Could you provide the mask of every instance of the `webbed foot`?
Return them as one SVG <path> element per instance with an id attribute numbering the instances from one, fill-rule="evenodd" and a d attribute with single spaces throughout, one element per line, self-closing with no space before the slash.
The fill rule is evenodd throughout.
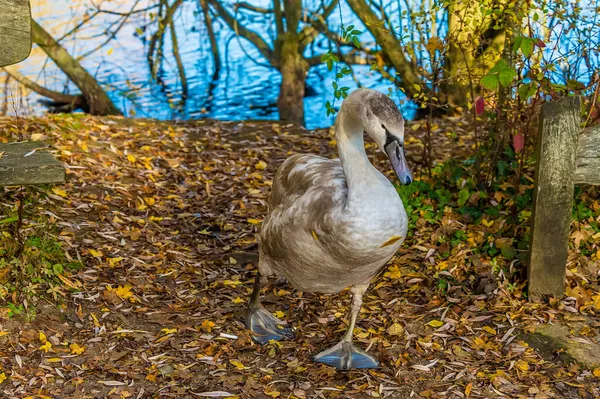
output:
<path id="1" fill-rule="evenodd" d="M 254 341 L 262 345 L 264 345 L 271 340 L 291 339 L 294 336 L 292 328 L 284 327 L 285 323 L 275 317 L 271 313 L 261 306 L 252 309 L 249 309 L 246 321 L 246 326 L 252 333 L 252 337 Z"/>
<path id="2" fill-rule="evenodd" d="M 375 358 L 364 351 L 358 348 L 350 341 L 342 341 L 332 347 L 318 354 L 314 357 L 314 361 L 323 363 L 334 367 L 338 370 L 347 370 L 355 368 L 379 368 L 379 363 Z"/>

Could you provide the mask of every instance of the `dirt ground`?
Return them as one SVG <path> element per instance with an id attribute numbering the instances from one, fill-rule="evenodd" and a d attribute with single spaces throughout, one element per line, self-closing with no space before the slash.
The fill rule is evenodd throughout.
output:
<path id="1" fill-rule="evenodd" d="M 8 398 L 170 398 L 226 397 L 253 398 L 600 398 L 600 371 L 556 361 L 553 354 L 544 358 L 519 338 L 519 333 L 552 320 L 581 320 L 585 315 L 569 302 L 543 304 L 527 302 L 518 289 L 509 289 L 489 276 L 491 259 L 475 256 L 468 246 L 454 246 L 446 252 L 430 238 L 448 227 L 422 223 L 368 291 L 355 335 L 358 345 L 379 357 L 381 369 L 341 372 L 311 361 L 311 356 L 337 342 L 346 328 L 349 294 L 311 295 L 294 290 L 281 280 L 262 295 L 267 308 L 296 327 L 296 339 L 260 346 L 252 342 L 244 326 L 245 307 L 252 289 L 256 258 L 255 234 L 266 211 L 272 176 L 283 159 L 293 153 L 308 152 L 336 157 L 334 136 L 330 130 L 311 132 L 273 122 L 193 122 L 177 124 L 74 116 L 53 116 L 27 120 L 27 131 L 50 143 L 67 167 L 67 184 L 46 188 L 30 188 L 36 199 L 26 205 L 24 236 L 44 229 L 61 243 L 68 259 L 81 260 L 85 267 L 60 276 L 60 284 L 49 287 L 40 283 L 37 296 L 26 303 L 36 317 L 0 315 L 0 363 L 6 379 L 0 385 L 0 396 Z M 440 142 L 434 154 L 439 161 L 459 154 L 462 143 L 449 139 L 444 126 L 436 126 Z M 418 178 L 422 151 L 419 140 L 423 127 L 408 127 L 407 149 Z M 450 213 L 445 220 L 469 233 L 481 227 L 466 225 Z M 581 339 L 597 340 L 600 321 L 593 317 L 591 328 Z M 379 169 L 388 171 L 382 155 L 368 149 Z M 455 119 L 450 128 L 459 134 L 468 128 Z M 444 293 L 439 289 L 441 275 L 449 276 Z"/>

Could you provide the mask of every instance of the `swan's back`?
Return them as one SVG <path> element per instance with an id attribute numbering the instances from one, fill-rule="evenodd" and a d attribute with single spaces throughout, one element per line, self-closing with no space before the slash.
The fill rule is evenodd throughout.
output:
<path id="1" fill-rule="evenodd" d="M 280 206 L 289 206 L 303 197 L 301 202 L 310 201 L 312 209 L 303 209 L 307 211 L 314 211 L 318 213 L 328 210 L 336 206 L 343 206 L 347 195 L 347 187 L 342 166 L 339 159 L 331 159 L 309 154 L 296 154 L 286 159 L 276 172 L 273 182 L 271 197 L 269 202 L 272 210 Z M 314 215 L 312 219 L 318 219 L 318 215 Z"/>

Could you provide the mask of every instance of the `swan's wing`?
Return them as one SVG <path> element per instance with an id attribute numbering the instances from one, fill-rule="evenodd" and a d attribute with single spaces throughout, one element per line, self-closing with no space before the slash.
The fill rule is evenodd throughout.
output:
<path id="1" fill-rule="evenodd" d="M 280 259 L 295 252 L 291 249 L 308 237 L 313 240 L 315 235 L 322 235 L 335 231 L 336 217 L 344 209 L 347 198 L 348 190 L 343 170 L 339 159 L 334 160 L 312 155 L 294 155 L 286 160 L 277 171 L 273 183 L 270 201 L 271 210 L 264 220 L 260 235 L 260 240 L 263 247 L 262 252 L 271 257 Z"/>
<path id="2" fill-rule="evenodd" d="M 347 197 L 347 186 L 340 159 L 329 159 L 315 155 L 303 154 L 298 154 L 287 158 L 277 171 L 274 177 L 270 202 L 272 210 L 284 204 L 290 206 L 301 197 L 303 205 L 308 206 L 307 200 L 311 207 L 323 208 L 328 206 L 333 201 L 345 201 Z"/>

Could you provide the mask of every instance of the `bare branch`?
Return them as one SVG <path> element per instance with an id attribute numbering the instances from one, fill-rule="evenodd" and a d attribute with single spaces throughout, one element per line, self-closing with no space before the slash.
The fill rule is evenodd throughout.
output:
<path id="1" fill-rule="evenodd" d="M 383 25 L 380 19 L 367 2 L 366 0 L 348 0 L 348 3 L 355 14 L 360 17 L 367 28 L 375 38 L 377 42 L 381 47 L 383 52 L 390 61 L 399 76 L 399 83 L 402 87 L 409 98 L 413 98 L 416 93 L 415 87 L 424 87 L 421 77 L 413 67 L 410 61 L 406 56 L 399 40 L 387 29 Z"/>
<path id="2" fill-rule="evenodd" d="M 263 56 L 272 64 L 276 64 L 276 61 L 273 56 L 273 51 L 262 37 L 255 32 L 241 25 L 237 19 L 217 0 L 209 0 L 210 3 L 219 15 L 228 26 L 232 30 L 238 35 L 253 43 Z"/>
<path id="3" fill-rule="evenodd" d="M 338 4 L 339 0 L 332 0 L 328 5 L 324 7 L 322 13 L 320 10 L 312 14 L 312 19 L 311 24 L 303 28 L 299 35 L 301 39 L 301 48 L 303 49 L 315 39 L 323 30 L 323 25 L 327 30 L 327 25 L 326 21 L 329 16 L 333 11 Z M 316 27 L 315 24 L 318 24 L 321 28 Z"/>
<path id="4" fill-rule="evenodd" d="M 244 9 L 258 13 L 269 14 L 269 13 L 273 13 L 273 10 L 260 7 L 245 2 L 234 3 L 234 8 L 236 9 L 240 9 L 240 8 Z"/>
<path id="5" fill-rule="evenodd" d="M 1 68 L 11 77 L 27 88 L 43 96 L 62 104 L 72 104 L 75 110 L 76 107 L 84 106 L 85 101 L 82 95 L 71 95 L 58 92 L 48 89 L 40 85 L 21 74 L 18 71 L 14 66 L 6 66 L 8 67 Z"/>
<path id="6" fill-rule="evenodd" d="M 219 47 L 215 35 L 213 27 L 212 17 L 209 8 L 207 0 L 200 0 L 201 7 L 204 15 L 204 20 L 209 38 L 213 59 L 214 68 L 213 75 L 213 82 L 218 76 L 221 65 Z"/>
<path id="7" fill-rule="evenodd" d="M 141 13 L 155 9 L 159 7 L 159 3 L 151 6 L 146 7 L 142 9 L 135 10 L 135 5 L 127 12 L 119 12 L 110 10 L 106 10 L 101 8 L 92 1 L 91 0 L 92 5 L 93 5 L 97 12 L 107 14 L 120 16 L 124 17 L 128 17 L 134 14 Z M 139 2 L 136 2 L 136 6 L 137 4 Z"/>
<path id="8" fill-rule="evenodd" d="M 172 9 L 167 12 L 167 22 L 169 25 L 171 37 L 172 47 L 172 52 L 176 62 L 180 77 L 182 88 L 182 99 L 184 102 L 188 95 L 188 88 L 187 79 L 185 73 L 185 69 L 180 54 L 179 50 L 178 39 L 176 33 L 173 17 L 174 10 Z"/>
<path id="9" fill-rule="evenodd" d="M 94 53 L 102 48 L 115 38 L 118 33 L 124 26 L 131 14 L 125 14 L 117 28 L 111 32 L 107 39 L 98 45 L 94 48 L 83 54 L 77 57 L 77 60 L 80 61 L 85 58 Z M 132 7 L 132 11 L 134 9 L 141 0 L 136 0 Z"/>
<path id="10" fill-rule="evenodd" d="M 376 57 L 359 50 L 354 49 L 350 52 L 346 54 L 342 54 L 338 55 L 341 61 L 349 65 L 368 65 L 371 61 L 376 59 Z M 323 55 L 317 55 L 306 59 L 310 66 L 314 66 L 319 65 L 324 63 L 321 59 Z"/>

